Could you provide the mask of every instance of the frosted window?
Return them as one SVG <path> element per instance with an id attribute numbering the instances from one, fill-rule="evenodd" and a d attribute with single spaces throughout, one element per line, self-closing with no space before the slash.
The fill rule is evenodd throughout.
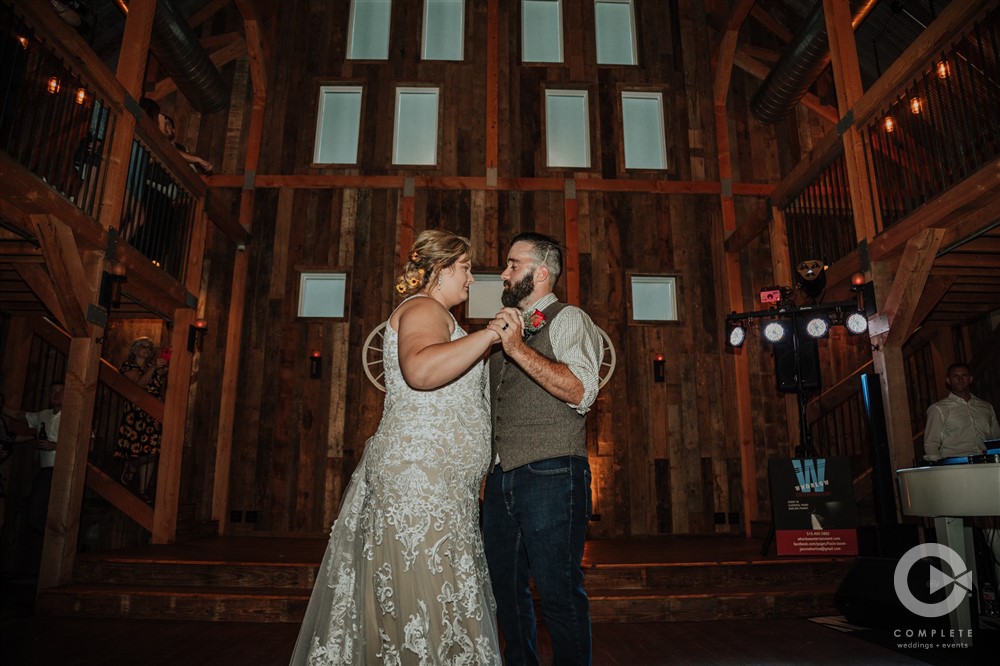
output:
<path id="1" fill-rule="evenodd" d="M 677 321 L 676 278 L 661 276 L 633 276 L 631 280 L 632 292 L 632 321 Z"/>
<path id="2" fill-rule="evenodd" d="M 393 152 L 393 164 L 408 165 L 435 165 L 437 160 L 436 155 L 438 128 L 438 90 L 434 88 L 399 88 L 397 92 Z"/>
<path id="3" fill-rule="evenodd" d="M 348 59 L 375 60 L 384 60 L 388 59 L 391 6 L 391 0 L 352 0 L 350 18 L 350 29 L 348 41 Z"/>
<path id="4" fill-rule="evenodd" d="M 353 164 L 357 162 L 360 122 L 362 89 L 358 86 L 337 87 L 333 86 L 322 86 L 320 92 L 314 158 L 314 162 L 319 163 Z"/>
<path id="5" fill-rule="evenodd" d="M 464 16 L 465 0 L 425 0 L 423 23 L 423 60 L 447 60 L 462 61 L 464 56 Z"/>
<path id="6" fill-rule="evenodd" d="M 586 168 L 590 166 L 588 103 L 587 91 L 546 91 L 546 118 L 545 125 L 547 157 L 547 164 L 551 167 L 563 167 Z"/>
<path id="7" fill-rule="evenodd" d="M 522 0 L 522 62 L 563 62 L 562 41 L 561 0 Z"/>
<path id="8" fill-rule="evenodd" d="M 619 65 L 636 65 L 635 48 L 635 33 L 631 0 L 595 0 L 595 7 L 597 59 L 598 64 Z"/>
<path id="9" fill-rule="evenodd" d="M 476 274 L 474 283 L 470 286 L 467 310 L 467 317 L 471 319 L 492 319 L 502 308 L 501 296 L 503 289 L 503 282 L 499 275 L 488 274 L 484 275 Z"/>
<path id="10" fill-rule="evenodd" d="M 622 113 L 626 169 L 666 169 L 666 152 L 665 148 L 662 97 L 661 93 L 622 93 Z"/>
<path id="11" fill-rule="evenodd" d="M 300 278 L 298 317 L 306 317 L 343 318 L 345 315 L 346 273 L 302 273 Z"/>

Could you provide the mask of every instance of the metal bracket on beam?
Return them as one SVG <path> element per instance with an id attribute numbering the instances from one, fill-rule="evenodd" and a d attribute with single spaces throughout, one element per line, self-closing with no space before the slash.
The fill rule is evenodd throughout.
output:
<path id="1" fill-rule="evenodd" d="M 851 108 L 843 118 L 841 118 L 836 127 L 837 135 L 842 137 L 854 123 L 854 112 Z"/>
<path id="2" fill-rule="evenodd" d="M 105 259 L 112 260 L 116 259 L 116 253 L 118 245 L 120 241 L 120 237 L 117 229 L 113 228 L 109 228 L 107 234 L 104 255 Z"/>
<path id="3" fill-rule="evenodd" d="M 196 309 L 198 304 L 198 300 L 196 296 L 188 291 L 185 296 L 185 307 L 192 309 Z"/>
<path id="4" fill-rule="evenodd" d="M 415 194 L 415 179 L 412 177 L 406 177 L 404 180 L 403 197 L 413 197 Z"/>
<path id="5" fill-rule="evenodd" d="M 255 179 L 256 175 L 255 170 L 247 170 L 244 175 L 244 179 L 243 190 L 246 191 L 254 190 L 255 186 Z"/>
<path id="6" fill-rule="evenodd" d="M 108 315 L 106 310 L 94 304 L 88 304 L 86 315 L 86 320 L 90 323 L 102 328 L 106 327 Z"/>
<path id="7" fill-rule="evenodd" d="M 564 186 L 564 198 L 567 200 L 574 200 L 577 198 L 576 193 L 576 185 L 574 179 L 566 179 Z"/>
<path id="8" fill-rule="evenodd" d="M 722 196 L 729 198 L 733 197 L 732 178 L 723 178 L 721 181 L 721 191 Z"/>
<path id="9" fill-rule="evenodd" d="M 497 186 L 498 178 L 498 172 L 496 167 L 488 167 L 486 173 L 486 183 L 487 187 L 495 188 Z"/>
<path id="10" fill-rule="evenodd" d="M 871 259 L 867 239 L 862 239 L 858 245 L 858 253 L 862 272 L 867 273 L 871 270 Z"/>
<path id="11" fill-rule="evenodd" d="M 134 118 L 138 123 L 143 113 L 142 109 L 137 100 L 136 100 L 127 93 L 124 96 L 124 107 Z"/>

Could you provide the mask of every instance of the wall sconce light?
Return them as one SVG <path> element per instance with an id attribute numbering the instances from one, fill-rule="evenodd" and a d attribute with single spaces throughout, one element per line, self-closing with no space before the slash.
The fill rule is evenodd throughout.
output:
<path id="1" fill-rule="evenodd" d="M 29 45 L 29 37 L 22 35 L 16 35 L 16 39 L 23 49 L 27 49 Z"/>
<path id="2" fill-rule="evenodd" d="M 206 319 L 198 318 L 190 326 L 189 330 L 188 345 L 188 351 L 192 353 L 196 351 L 201 352 L 203 339 L 208 330 Z"/>
<path id="3" fill-rule="evenodd" d="M 86 100 L 87 94 L 85 89 L 81 87 L 77 91 L 75 96 L 75 100 L 78 105 L 82 105 Z"/>
<path id="4" fill-rule="evenodd" d="M 886 116 L 884 120 L 884 128 L 887 133 L 893 133 L 895 129 L 895 124 L 893 118 L 890 116 Z"/>
<path id="5" fill-rule="evenodd" d="M 59 92 L 61 85 L 60 81 L 58 77 L 53 76 L 48 79 L 46 89 L 50 94 L 55 94 Z"/>
<path id="6" fill-rule="evenodd" d="M 921 114 L 922 108 L 922 104 L 919 98 L 913 97 L 910 101 L 910 109 L 912 114 L 917 115 Z"/>
<path id="7" fill-rule="evenodd" d="M 654 358 L 653 365 L 653 371 L 654 381 L 657 383 L 661 383 L 665 382 L 665 360 L 663 354 L 659 354 Z"/>
<path id="8" fill-rule="evenodd" d="M 946 79 L 950 74 L 950 67 L 947 61 L 941 59 L 936 65 L 935 69 L 937 76 L 941 79 Z"/>
<path id="9" fill-rule="evenodd" d="M 315 379 L 321 378 L 322 358 L 322 353 L 318 350 L 313 350 L 310 355 L 310 363 L 309 368 L 310 374 L 310 378 Z"/>

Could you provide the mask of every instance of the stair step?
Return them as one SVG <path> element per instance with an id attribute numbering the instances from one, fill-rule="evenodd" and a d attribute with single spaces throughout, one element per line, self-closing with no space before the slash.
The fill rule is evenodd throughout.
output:
<path id="1" fill-rule="evenodd" d="M 74 580 L 80 583 L 106 583 L 122 585 L 157 585 L 187 587 L 227 586 L 237 588 L 272 588 L 311 589 L 318 566 L 301 564 L 216 562 L 108 559 L 103 561 L 93 560 L 79 560 L 74 569 Z"/>
<path id="2" fill-rule="evenodd" d="M 852 560 L 810 561 L 784 561 L 680 564 L 598 565 L 583 569 L 587 587 L 644 588 L 661 588 L 672 589 L 707 587 L 720 588 L 744 586 L 772 587 L 777 585 L 798 583 L 809 584 L 815 581 L 840 581 L 851 566 Z"/>
<path id="3" fill-rule="evenodd" d="M 209 589 L 201 588 L 158 586 L 125 586 L 75 584 L 45 590 L 39 595 L 36 610 L 41 615 L 144 619 L 155 619 L 251 622 L 300 622 L 309 599 L 309 591 L 283 588 L 213 587 Z"/>

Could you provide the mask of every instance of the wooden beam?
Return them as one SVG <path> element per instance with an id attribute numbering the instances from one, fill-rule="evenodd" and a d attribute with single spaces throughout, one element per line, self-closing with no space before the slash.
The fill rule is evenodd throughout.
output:
<path id="1" fill-rule="evenodd" d="M 106 500 L 129 518 L 148 531 L 152 532 L 153 526 L 153 508 L 148 504 L 92 463 L 88 463 L 86 471 L 86 486 Z"/>
<path id="2" fill-rule="evenodd" d="M 812 424 L 841 404 L 859 391 L 860 377 L 864 374 L 871 372 L 874 363 L 870 360 L 864 363 L 853 372 L 839 381 L 833 386 L 823 391 L 821 395 L 810 401 L 806 408 L 806 415 L 807 423 Z"/>
<path id="3" fill-rule="evenodd" d="M 734 64 L 741 69 L 756 78 L 763 80 L 767 77 L 771 69 L 768 65 L 760 62 L 741 47 L 737 49 L 734 55 Z M 807 93 L 799 100 L 800 104 L 814 112 L 820 117 L 835 124 L 839 119 L 836 109 L 822 103 L 817 96 L 811 93 Z"/>
<path id="4" fill-rule="evenodd" d="M 488 0 L 487 7 L 486 81 L 486 130 L 485 147 L 486 186 L 496 185 L 498 175 L 499 149 L 499 0 Z"/>
<path id="5" fill-rule="evenodd" d="M 232 4 L 232 0 L 211 0 L 196 12 L 188 19 L 188 23 L 191 28 L 196 28 L 214 17 L 218 13 Z"/>
<path id="6" fill-rule="evenodd" d="M 84 337 L 88 335 L 89 325 L 86 319 L 86 312 L 89 305 L 96 302 L 95 291 L 88 289 L 89 281 L 86 277 L 81 256 L 71 229 L 50 215 L 35 215 L 31 216 L 41 247 L 55 295 L 59 302 L 59 308 L 64 318 L 60 322 L 70 333 L 72 337 Z"/>
<path id="7" fill-rule="evenodd" d="M 268 64 L 270 49 L 263 30 L 259 13 L 253 0 L 234 0 L 244 22 L 244 30 L 246 37 L 247 50 L 250 61 L 250 69 L 255 101 L 263 102 L 267 97 L 268 73 Z"/>
<path id="8" fill-rule="evenodd" d="M 66 317 L 63 312 L 60 297 L 56 292 L 49 274 L 44 267 L 36 263 L 17 263 L 12 267 L 27 284 L 32 291 L 45 306 L 55 319 L 61 323 L 65 321 Z"/>
<path id="9" fill-rule="evenodd" d="M 887 296 L 884 307 L 881 311 L 888 319 L 889 331 L 884 340 L 885 345 L 902 345 L 905 341 L 916 308 L 945 231 L 939 228 L 930 228 L 923 231 L 908 242 L 896 271 L 890 291 Z"/>
<path id="10" fill-rule="evenodd" d="M 247 44 L 240 35 L 238 38 L 210 53 L 209 57 L 217 68 L 221 68 L 248 53 Z M 177 91 L 177 83 L 171 78 L 164 78 L 157 82 L 152 91 L 147 92 L 145 96 L 158 101 Z"/>
<path id="11" fill-rule="evenodd" d="M 910 340 L 917 329 L 921 326 L 928 315 L 935 307 L 956 281 L 955 276 L 935 276 L 931 275 L 928 279 L 921 294 L 910 323 L 910 328 L 905 339 Z M 982 296 L 976 296 L 977 303 L 982 300 Z"/>
<path id="12" fill-rule="evenodd" d="M 580 306 L 580 270 L 579 247 L 579 207 L 573 180 L 567 180 L 566 191 L 564 198 L 564 221 L 566 245 L 566 255 L 564 259 L 564 264 L 566 276 L 567 296 L 567 303 Z"/>
<path id="13" fill-rule="evenodd" d="M 755 238 L 767 229 L 771 220 L 770 207 L 761 202 L 756 211 L 730 234 L 725 239 L 725 250 L 729 253 L 738 253 Z"/>

